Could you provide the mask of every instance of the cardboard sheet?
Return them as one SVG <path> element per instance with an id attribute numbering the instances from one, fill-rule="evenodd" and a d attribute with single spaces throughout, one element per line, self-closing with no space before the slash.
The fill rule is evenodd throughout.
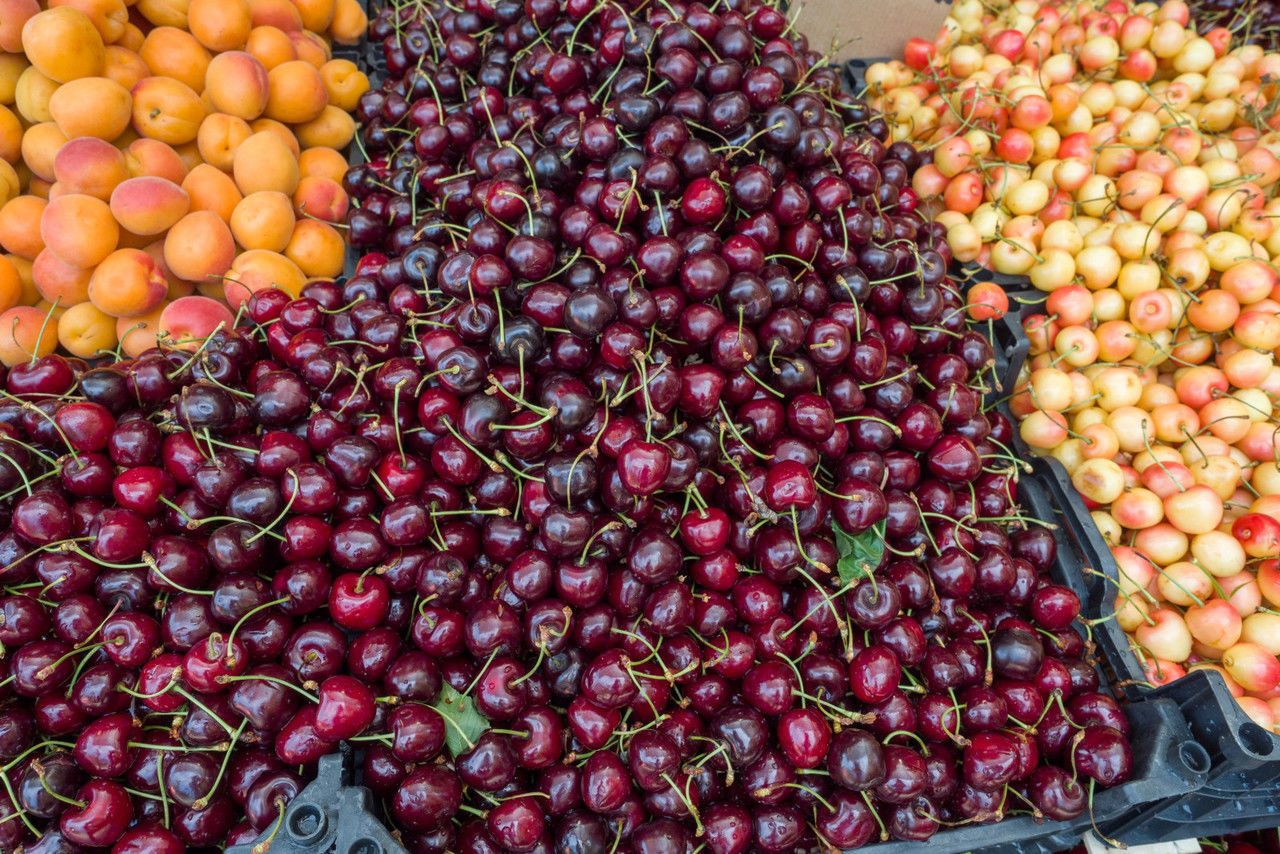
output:
<path id="1" fill-rule="evenodd" d="M 836 62 L 857 58 L 899 58 L 908 39 L 914 36 L 933 41 L 950 8 L 951 0 L 793 0 L 793 5 L 798 9 L 796 18 L 800 31 L 806 34 L 813 49 L 828 52 L 835 43 L 838 48 L 831 58 Z"/>

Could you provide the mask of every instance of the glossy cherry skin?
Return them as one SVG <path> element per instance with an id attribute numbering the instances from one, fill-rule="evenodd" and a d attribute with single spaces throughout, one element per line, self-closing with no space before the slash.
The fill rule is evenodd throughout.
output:
<path id="1" fill-rule="evenodd" d="M 59 827 L 68 840 L 80 845 L 98 847 L 113 845 L 122 835 L 133 819 L 133 805 L 130 797 L 123 786 L 111 780 L 95 779 L 88 782 L 78 791 L 76 799 L 84 803 L 84 807 L 74 807 L 64 812 L 59 821 Z"/>

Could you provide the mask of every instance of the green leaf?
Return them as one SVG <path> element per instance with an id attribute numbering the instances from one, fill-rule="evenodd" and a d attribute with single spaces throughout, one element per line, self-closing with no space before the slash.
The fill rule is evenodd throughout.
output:
<path id="1" fill-rule="evenodd" d="M 835 524 L 834 529 L 837 548 L 840 555 L 837 565 L 839 575 L 843 584 L 849 584 L 867 576 L 879 565 L 885 550 L 884 540 L 886 521 L 882 520 L 858 535 L 849 534 Z"/>
<path id="2" fill-rule="evenodd" d="M 447 683 L 443 683 L 439 700 L 431 706 L 445 718 L 446 728 L 446 743 L 451 754 L 455 757 L 471 749 L 479 738 L 489 727 L 489 722 L 476 710 L 474 701 L 471 697 L 463 695 Z"/>

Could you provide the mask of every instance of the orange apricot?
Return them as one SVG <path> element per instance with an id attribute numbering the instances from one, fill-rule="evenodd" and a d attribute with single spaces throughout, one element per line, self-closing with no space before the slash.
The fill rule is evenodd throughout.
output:
<path id="1" fill-rule="evenodd" d="M 318 117 L 309 122 L 298 125 L 295 131 L 300 145 L 305 148 L 318 147 L 327 147 L 337 149 L 345 148 L 354 138 L 356 128 L 354 120 L 349 113 L 332 105 L 326 105 Z"/>
<path id="2" fill-rule="evenodd" d="M 213 108 L 217 111 L 249 121 L 258 118 L 267 106 L 270 85 L 267 69 L 258 58 L 244 51 L 230 51 L 218 55 L 210 62 L 205 78 L 205 91 Z"/>
<path id="3" fill-rule="evenodd" d="M 53 161 L 61 147 L 67 143 L 68 138 L 54 122 L 43 122 L 30 127 L 22 137 L 21 151 L 22 159 L 32 174 L 47 181 L 54 181 Z"/>
<path id="4" fill-rule="evenodd" d="M 87 17 L 99 33 L 104 43 L 108 45 L 116 42 L 124 35 L 128 21 L 128 12 L 124 0 L 49 0 L 49 8 L 65 6 L 77 9 Z"/>
<path id="5" fill-rule="evenodd" d="M 306 277 L 293 261 L 283 255 L 265 250 L 253 249 L 239 255 L 226 275 L 224 283 L 225 298 L 233 310 L 238 309 L 254 292 L 273 287 L 279 288 L 297 298 L 306 281 Z"/>
<path id="6" fill-rule="evenodd" d="M 368 28 L 369 22 L 365 11 L 357 0 L 336 0 L 334 18 L 329 28 L 329 32 L 334 41 L 339 44 L 350 45 L 358 44 Z"/>
<path id="7" fill-rule="evenodd" d="M 266 131 L 253 134 L 238 147 L 233 158 L 233 177 L 239 189 L 245 195 L 264 190 L 271 190 L 290 195 L 296 190 L 299 180 L 298 166 L 293 154 L 275 134 Z"/>
<path id="8" fill-rule="evenodd" d="M 268 71 L 269 93 L 265 111 L 266 116 L 288 124 L 296 124 L 310 121 L 320 115 L 327 102 L 327 93 L 318 69 L 302 59 L 280 64 Z"/>
<path id="9" fill-rule="evenodd" d="M 123 151 L 131 177 L 153 176 L 165 178 L 179 184 L 183 181 L 188 171 L 182 159 L 171 146 L 159 140 L 143 138 L 130 143 Z"/>
<path id="10" fill-rule="evenodd" d="M 106 49 L 106 59 L 105 76 L 115 81 L 127 90 L 131 90 L 140 80 L 151 75 L 150 69 L 137 52 L 119 45 L 109 45 Z"/>
<path id="11" fill-rule="evenodd" d="M 229 227 L 214 213 L 207 210 L 188 214 L 171 228 L 165 237 L 164 254 L 166 266 L 177 276 L 188 281 L 199 282 L 222 276 L 230 267 L 235 255 L 235 244 Z"/>
<path id="12" fill-rule="evenodd" d="M 88 285 L 92 272 L 92 268 L 84 268 L 69 264 L 47 247 L 37 257 L 33 263 L 32 271 L 35 284 L 40 296 L 45 300 L 65 307 L 81 303 L 88 299 Z"/>
<path id="13" fill-rule="evenodd" d="M 156 309 L 167 293 L 167 283 L 154 259 L 141 249 L 118 249 L 106 257 L 94 270 L 89 286 L 89 300 L 102 311 L 114 317 L 135 317 Z"/>
<path id="14" fill-rule="evenodd" d="M 135 358 L 146 350 L 156 346 L 161 316 L 166 305 L 164 301 L 145 314 L 129 317 L 120 317 L 115 320 L 115 332 L 119 342 L 121 351 L 126 357 Z"/>
<path id="15" fill-rule="evenodd" d="M 170 302 L 164 309 L 160 321 L 160 336 L 167 339 L 169 343 L 180 348 L 193 349 L 220 328 L 229 329 L 234 326 L 234 316 L 222 300 L 201 296 L 187 296 Z"/>
<path id="16" fill-rule="evenodd" d="M 301 17 L 298 11 L 289 0 L 249 0 L 253 27 L 268 26 L 274 26 L 285 32 L 299 31 L 302 27 Z"/>
<path id="17" fill-rule="evenodd" d="M 32 262 L 45 247 L 40 231 L 42 216 L 48 202 L 33 195 L 20 195 L 7 202 L 0 210 L 0 244 L 6 251 Z"/>
<path id="18" fill-rule="evenodd" d="M 100 76 L 105 68 L 105 47 L 102 37 L 90 19 L 78 9 L 62 6 L 41 11 L 30 18 L 22 27 L 22 49 L 34 67 L 49 78 L 59 82 L 65 82 L 82 77 Z"/>
<path id="19" fill-rule="evenodd" d="M 40 224 L 41 236 L 46 246 L 67 264 L 82 268 L 90 268 L 99 263 L 118 246 L 120 234 L 119 227 L 108 204 L 100 199 L 84 194 L 65 194 L 49 202 L 42 215 Z"/>
<path id="20" fill-rule="evenodd" d="M 280 64 L 297 59 L 297 54 L 292 41 L 284 31 L 276 26 L 254 26 L 244 50 L 259 60 L 268 71 Z"/>
<path id="21" fill-rule="evenodd" d="M 93 137 L 84 137 L 71 140 L 60 148 L 54 158 L 53 167 L 55 179 L 65 192 L 86 194 L 107 201 L 116 186 L 130 177 L 125 156 L 121 151 L 106 141 Z"/>
<path id="22" fill-rule="evenodd" d="M 242 49 L 246 43 L 253 26 L 250 7 L 247 0 L 190 0 L 188 11 L 188 20 L 191 33 L 206 47 L 217 52 Z"/>
<path id="23" fill-rule="evenodd" d="M 287 245 L 297 222 L 289 197 L 282 193 L 271 191 L 258 191 L 245 196 L 232 213 L 229 224 L 236 242 L 245 249 L 259 249 L 280 253 Z"/>
<path id="24" fill-rule="evenodd" d="M 0 159 L 10 164 L 17 163 L 21 156 L 21 145 L 23 133 L 23 125 L 19 117 L 6 106 L 0 105 Z"/>
<path id="25" fill-rule="evenodd" d="M 155 26 L 171 26 L 186 30 L 188 24 L 188 18 L 187 13 L 189 0 L 136 0 L 134 7 L 145 20 Z"/>
<path id="26" fill-rule="evenodd" d="M 0 50 L 18 55 L 23 51 L 22 31 L 25 24 L 41 10 L 40 4 L 34 0 L 0 0 Z"/>
<path id="27" fill-rule="evenodd" d="M 218 215 L 222 221 L 229 224 L 234 210 L 243 197 L 230 175 L 206 163 L 198 165 L 190 171 L 181 186 L 189 194 L 191 212 L 208 210 Z"/>
<path id="28" fill-rule="evenodd" d="M 286 124 L 264 116 L 254 120 L 249 124 L 255 133 L 266 131 L 276 135 L 285 145 L 295 159 L 301 155 L 301 147 L 294 132 Z"/>
<path id="29" fill-rule="evenodd" d="M 69 140 L 79 137 L 95 137 L 105 140 L 114 140 L 128 127 L 131 119 L 132 99 L 129 90 L 108 77 L 84 77 L 65 83 L 50 97 L 50 111 L 58 127 Z"/>
<path id="30" fill-rule="evenodd" d="M 21 187 L 21 182 L 16 170 L 8 161 L 0 160 L 0 206 L 19 195 Z"/>
<path id="31" fill-rule="evenodd" d="M 306 30 L 288 33 L 299 59 L 318 69 L 331 58 L 329 48 L 321 36 Z"/>
<path id="32" fill-rule="evenodd" d="M 0 311 L 7 310 L 19 304 L 23 295 L 23 284 L 16 266 L 8 256 L 0 255 Z"/>
<path id="33" fill-rule="evenodd" d="M 165 262 L 164 255 L 164 239 L 162 238 L 139 248 L 142 248 L 156 263 L 166 282 L 166 302 L 192 294 L 195 287 L 193 283 L 179 277 L 170 270 Z"/>
<path id="34" fill-rule="evenodd" d="M 154 29 L 146 35 L 139 54 L 150 69 L 152 76 L 173 78 L 195 91 L 200 91 L 205 82 L 206 70 L 211 60 L 210 52 L 190 33 L 175 27 L 162 26 Z"/>
<path id="35" fill-rule="evenodd" d="M 145 35 L 137 24 L 130 21 L 125 24 L 122 34 L 114 44 L 135 53 L 141 48 L 142 43 L 145 39 Z"/>
<path id="36" fill-rule="evenodd" d="M 30 66 L 24 55 L 19 54 L 0 53 L 0 104 L 10 105 L 14 103 L 17 81 L 24 70 Z"/>
<path id="37" fill-rule="evenodd" d="M 0 314 L 0 360 L 8 367 L 52 353 L 57 345 L 56 327 L 46 313 L 34 307 L 16 306 Z"/>
<path id="38" fill-rule="evenodd" d="M 132 90 L 133 101 L 132 112 L 134 127 L 141 136 L 176 145 L 194 140 L 206 112 L 205 107 L 198 94 L 185 84 L 175 79 L 152 76 L 139 81 Z"/>
<path id="39" fill-rule="evenodd" d="M 335 0 L 292 0 L 293 5 L 297 8 L 304 29 L 318 34 L 326 32 L 331 25 L 335 14 Z"/>
<path id="40" fill-rule="evenodd" d="M 57 321 L 57 338 L 60 345 L 74 356 L 87 359 L 113 350 L 117 342 L 116 319 L 103 312 L 90 302 L 85 301 L 68 308 Z"/>
<path id="41" fill-rule="evenodd" d="M 292 235 L 284 251 L 286 256 L 296 264 L 308 277 L 333 278 L 341 274 L 345 257 L 345 245 L 341 235 L 333 226 L 315 219 L 300 219 L 296 224 Z"/>
<path id="42" fill-rule="evenodd" d="M 226 172 L 231 171 L 234 152 L 252 133 L 248 123 L 240 118 L 222 113 L 215 113 L 206 117 L 201 126 L 197 138 L 198 151 L 203 162 Z"/>
<path id="43" fill-rule="evenodd" d="M 341 153 L 335 150 L 323 147 L 315 147 L 301 152 L 298 158 L 300 177 L 324 177 L 341 184 L 348 167 L 347 160 Z"/>
<path id="44" fill-rule="evenodd" d="M 19 114 L 30 123 L 52 121 L 52 116 L 49 106 L 50 101 L 59 84 L 43 74 L 33 66 L 29 66 L 21 73 L 15 87 L 14 104 Z"/>
<path id="45" fill-rule="evenodd" d="M 346 111 L 354 111 L 360 97 L 369 87 L 368 77 L 351 60 L 339 58 L 327 62 L 319 69 L 326 90 L 329 104 Z"/>
<path id="46" fill-rule="evenodd" d="M 330 223 L 344 223 L 350 202 L 342 185 L 329 178 L 317 176 L 302 177 L 293 196 L 294 211 L 297 217 L 311 216 Z"/>
<path id="47" fill-rule="evenodd" d="M 164 232 L 188 212 L 190 204 L 189 196 L 179 185 L 165 178 L 144 176 L 126 180 L 116 187 L 110 198 L 110 210 L 121 226 L 138 235 L 155 235 Z"/>

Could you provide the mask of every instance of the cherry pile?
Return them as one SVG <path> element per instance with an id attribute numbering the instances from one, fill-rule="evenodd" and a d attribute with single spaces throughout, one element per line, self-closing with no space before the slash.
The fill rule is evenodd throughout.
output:
<path id="1" fill-rule="evenodd" d="M 452 6 L 423 2 L 383 11 L 370 26 L 383 45 L 388 78 L 358 105 L 368 163 L 349 172 L 351 242 L 366 253 L 342 296 L 371 317 L 354 338 L 382 346 L 375 310 L 397 318 L 400 349 L 366 371 L 407 392 L 377 414 L 400 428 L 394 451 L 420 457 L 427 479 L 402 512 L 429 533 L 392 541 L 382 514 L 384 543 L 428 550 L 415 588 L 411 641 L 440 663 L 445 683 L 472 699 L 485 724 L 458 755 L 424 763 L 374 744 L 365 756 L 365 782 L 383 795 L 413 851 L 790 851 L 929 837 L 941 828 L 1022 813 L 1064 820 L 1085 813 L 1093 786 L 1121 783 L 1132 771 L 1124 713 L 1098 686 L 1075 595 L 1046 576 L 1056 552 L 1050 532 L 1018 519 L 1009 421 L 981 408 L 992 349 L 966 326 L 943 229 L 922 217 L 908 179 L 924 157 L 906 144 L 885 145 L 885 123 L 839 89 L 838 78 L 772 4 L 746 0 L 715 4 L 500 0 Z"/>

